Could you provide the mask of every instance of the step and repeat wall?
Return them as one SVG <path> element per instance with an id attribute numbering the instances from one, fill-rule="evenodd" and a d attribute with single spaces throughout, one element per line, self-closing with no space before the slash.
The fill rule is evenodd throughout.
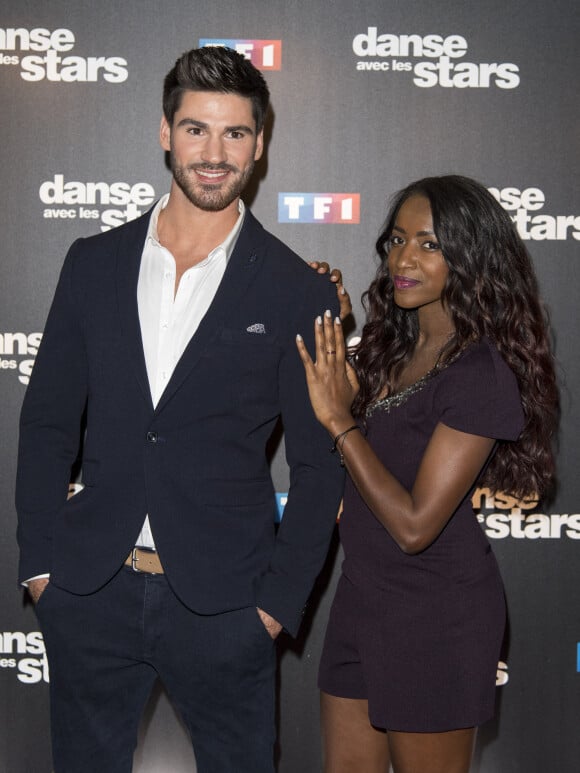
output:
<path id="1" fill-rule="evenodd" d="M 267 154 L 259 164 L 246 200 L 262 223 L 302 255 L 341 267 L 355 306 L 349 336 L 358 335 L 364 319 L 360 299 L 377 266 L 373 248 L 391 194 L 415 178 L 453 172 L 474 177 L 489 187 L 514 219 L 532 255 L 553 323 L 562 399 L 558 494 L 552 503 L 526 503 L 480 491 L 474 499 L 474 513 L 491 542 L 503 571 L 509 608 L 509 630 L 497 674 L 497 718 L 480 731 L 473 769 L 474 773 L 572 773 L 580 768 L 580 667 L 580 489 L 579 342 L 580 228 L 578 57 L 579 17 L 573 0 L 491 0 L 477 4 L 448 0 L 439 2 L 254 0 L 248 3 L 130 0 L 120 3 L 21 0 L 0 11 L 0 42 L 2 233 L 0 240 L 0 373 L 2 440 L 0 450 L 0 770 L 4 773 L 49 773 L 48 669 L 34 612 L 16 585 L 15 512 L 13 502 L 18 415 L 64 254 L 73 239 L 118 226 L 142 213 L 169 188 L 170 178 L 158 140 L 162 79 L 182 51 L 209 43 L 235 47 L 264 71 L 273 95 Z M 280 641 L 278 770 L 284 773 L 316 773 L 321 770 L 316 672 L 322 637 L 342 555 L 335 539 L 297 642 Z M 135 759 L 136 773 L 180 773 L 195 770 L 194 753 L 161 687 L 147 705 Z M 282 439 L 275 445 L 272 468 L 281 510 L 288 482 Z"/>

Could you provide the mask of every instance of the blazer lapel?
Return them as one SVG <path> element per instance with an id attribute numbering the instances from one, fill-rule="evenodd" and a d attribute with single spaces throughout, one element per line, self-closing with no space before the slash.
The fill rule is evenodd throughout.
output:
<path id="1" fill-rule="evenodd" d="M 172 376 L 156 407 L 156 412 L 160 412 L 176 392 L 195 366 L 203 352 L 217 332 L 227 320 L 227 314 L 232 307 L 239 304 L 250 284 L 256 276 L 263 256 L 263 228 L 250 212 L 246 209 L 243 226 L 221 282 L 210 306 L 176 366 Z"/>
<path id="2" fill-rule="evenodd" d="M 119 317 L 121 321 L 121 332 L 128 350 L 129 360 L 133 365 L 132 370 L 139 384 L 141 390 L 152 411 L 153 406 L 147 373 L 138 312 L 137 289 L 140 265 L 145 240 L 152 209 L 149 212 L 126 226 L 120 236 L 117 255 L 117 298 Z"/>

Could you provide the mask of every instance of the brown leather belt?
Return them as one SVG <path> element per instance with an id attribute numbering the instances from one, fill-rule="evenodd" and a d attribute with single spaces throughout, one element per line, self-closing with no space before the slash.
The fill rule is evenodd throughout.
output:
<path id="1" fill-rule="evenodd" d="M 136 547 L 131 552 L 125 561 L 125 565 L 130 567 L 137 572 L 153 574 L 164 574 L 164 570 L 157 552 Z"/>

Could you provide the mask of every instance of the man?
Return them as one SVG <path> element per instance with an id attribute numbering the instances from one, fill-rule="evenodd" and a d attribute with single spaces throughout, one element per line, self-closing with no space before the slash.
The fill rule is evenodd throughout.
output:
<path id="1" fill-rule="evenodd" d="M 140 714 L 158 675 L 190 732 L 200 773 L 260 773 L 273 771 L 275 639 L 283 627 L 295 636 L 308 594 L 323 561 L 339 503 L 342 478 L 337 460 L 328 453 L 328 439 L 310 408 L 294 334 L 311 331 L 313 318 L 327 308 L 337 312 L 335 289 L 267 231 L 247 211 L 239 197 L 263 151 L 263 127 L 269 96 L 263 76 L 243 57 L 226 48 L 205 48 L 184 53 L 165 79 L 160 141 L 169 154 L 173 176 L 170 192 L 146 216 L 112 231 L 73 243 L 65 262 L 22 410 L 17 496 L 21 578 L 35 601 L 50 663 L 53 752 L 56 773 L 126 773 L 131 770 Z M 285 427 L 291 489 L 279 533 L 274 534 L 274 494 L 264 447 L 280 414 Z M 78 455 L 83 414 L 87 419 L 82 451 L 82 492 L 66 501 L 71 467 Z"/>

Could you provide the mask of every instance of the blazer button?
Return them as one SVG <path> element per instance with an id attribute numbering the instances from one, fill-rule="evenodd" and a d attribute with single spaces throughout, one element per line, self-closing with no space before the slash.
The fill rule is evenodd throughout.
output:
<path id="1" fill-rule="evenodd" d="M 157 443 L 158 439 L 158 436 L 156 432 L 150 431 L 149 430 L 146 437 L 148 442 L 151 443 Z"/>

